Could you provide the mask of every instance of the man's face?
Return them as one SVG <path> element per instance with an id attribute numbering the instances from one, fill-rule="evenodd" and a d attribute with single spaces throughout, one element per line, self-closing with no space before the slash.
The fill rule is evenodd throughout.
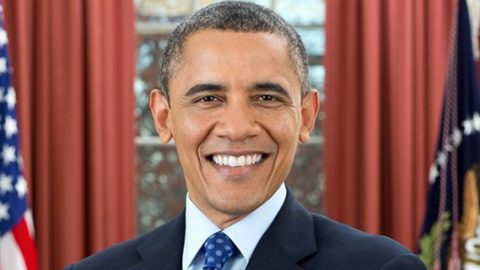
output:
<path id="1" fill-rule="evenodd" d="M 313 91 L 301 101 L 301 83 L 288 53 L 286 41 L 278 35 L 261 32 L 236 32 L 213 30 L 202 30 L 189 36 L 183 47 L 183 54 L 175 67 L 169 83 L 170 107 L 158 90 L 151 93 L 151 106 L 157 128 L 163 141 L 168 141 L 172 136 L 175 141 L 180 161 L 184 170 L 187 187 L 191 200 L 208 216 L 220 226 L 233 222 L 251 212 L 271 197 L 288 175 L 293 162 L 298 140 L 304 141 L 308 140 L 308 133 L 312 128 L 318 107 L 317 92 Z"/>

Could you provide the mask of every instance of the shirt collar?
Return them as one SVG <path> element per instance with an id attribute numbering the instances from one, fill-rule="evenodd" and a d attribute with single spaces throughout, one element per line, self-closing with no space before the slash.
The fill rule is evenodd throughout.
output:
<path id="1" fill-rule="evenodd" d="M 287 191 L 285 186 L 282 182 L 282 184 L 270 199 L 269 199 L 252 212 L 239 221 L 224 229 L 223 232 L 232 240 L 248 263 L 256 246 L 278 213 L 285 200 Z M 208 237 L 216 232 L 221 230 L 201 212 L 199 208 L 192 202 L 187 193 L 186 200 L 186 226 L 184 246 L 182 262 L 183 269 L 187 269 Z"/>
<path id="2" fill-rule="evenodd" d="M 207 238 L 211 235 L 220 230 L 214 223 L 209 220 L 191 200 L 187 194 L 186 198 L 185 223 L 186 221 L 185 236 L 183 253 L 182 264 L 182 269 L 187 269 L 192 262 L 198 252 Z"/>
<path id="3" fill-rule="evenodd" d="M 263 235 L 273 221 L 285 201 L 286 195 L 286 189 L 283 183 L 276 192 L 272 196 L 272 197 L 255 210 L 236 223 L 224 229 L 224 233 L 228 235 L 240 251 L 245 259 L 249 261 L 255 248 Z"/>

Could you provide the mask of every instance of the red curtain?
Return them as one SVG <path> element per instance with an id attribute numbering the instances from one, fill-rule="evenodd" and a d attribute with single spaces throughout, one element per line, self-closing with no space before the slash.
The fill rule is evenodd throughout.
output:
<path id="1" fill-rule="evenodd" d="M 433 158 L 436 143 L 447 63 L 447 54 L 453 5 L 453 1 L 423 0 L 327 0 L 326 46 L 326 68 L 325 133 L 326 211 L 329 216 L 369 232 L 387 234 L 415 251 L 424 212 L 428 181 L 428 171 Z"/>
<path id="2" fill-rule="evenodd" d="M 14 84 L 16 88 L 18 99 L 20 130 L 26 177 L 29 181 L 31 197 L 41 269 L 61 269 L 66 264 L 119 241 L 135 235 L 135 148 L 134 143 L 135 129 L 133 80 L 135 73 L 135 45 L 134 12 L 133 1 L 98 0 L 4 0 L 6 21 L 14 70 Z"/>

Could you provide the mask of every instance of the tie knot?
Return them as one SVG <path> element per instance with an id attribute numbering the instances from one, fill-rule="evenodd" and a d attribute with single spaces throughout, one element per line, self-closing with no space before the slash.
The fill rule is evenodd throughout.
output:
<path id="1" fill-rule="evenodd" d="M 232 257 L 236 250 L 236 247 L 228 236 L 224 233 L 220 231 L 212 235 L 206 240 L 204 244 L 205 256 L 205 262 L 203 268 L 205 270 L 221 270 L 226 262 Z"/>

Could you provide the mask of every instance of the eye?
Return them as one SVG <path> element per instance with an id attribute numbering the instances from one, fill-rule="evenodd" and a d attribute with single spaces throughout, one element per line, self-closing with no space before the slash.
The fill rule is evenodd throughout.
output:
<path id="1" fill-rule="evenodd" d="M 204 96 L 200 98 L 196 101 L 198 102 L 207 103 L 219 101 L 219 99 L 217 97 L 213 96 Z"/>
<path id="2" fill-rule="evenodd" d="M 261 95 L 257 97 L 257 100 L 261 101 L 266 102 L 278 101 L 279 100 L 275 97 L 271 95 Z"/>
<path id="3" fill-rule="evenodd" d="M 253 100 L 258 103 L 266 105 L 277 105 L 281 103 L 284 103 L 284 99 L 275 95 L 263 94 L 262 94 L 254 97 Z"/>
<path id="4" fill-rule="evenodd" d="M 197 106 L 201 108 L 211 108 L 219 106 L 224 103 L 224 98 L 220 96 L 214 95 L 202 95 L 204 96 L 199 96 L 195 98 L 191 101 L 193 105 Z"/>
<path id="5" fill-rule="evenodd" d="M 284 99 L 275 95 L 264 94 L 260 94 L 253 97 L 252 101 L 256 104 L 260 106 L 265 107 L 271 108 L 280 106 L 285 103 Z"/>

